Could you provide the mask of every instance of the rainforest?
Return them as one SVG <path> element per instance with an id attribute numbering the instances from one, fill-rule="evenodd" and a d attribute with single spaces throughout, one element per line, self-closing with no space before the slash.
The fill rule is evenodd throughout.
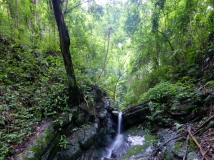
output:
<path id="1" fill-rule="evenodd" d="M 0 160 L 93 160 L 97 159 L 128 160 L 214 160 L 214 0 L 56 0 L 0 0 Z"/>

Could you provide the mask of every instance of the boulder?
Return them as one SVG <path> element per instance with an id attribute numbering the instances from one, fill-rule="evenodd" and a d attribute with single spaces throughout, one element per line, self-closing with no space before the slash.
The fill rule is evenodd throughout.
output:
<path id="1" fill-rule="evenodd" d="M 123 119 L 123 123 L 124 127 L 128 127 L 139 122 L 141 122 L 147 119 L 146 118 L 146 117 L 151 115 L 151 112 L 149 108 L 148 102 L 143 102 L 145 103 L 141 103 L 134 106 L 125 110 L 124 109 L 122 113 Z"/>
<path id="2" fill-rule="evenodd" d="M 54 130 L 53 124 L 52 124 L 48 122 L 44 122 L 46 123 L 42 132 L 37 134 L 37 139 L 31 142 L 28 142 L 31 144 L 27 147 L 29 148 L 22 153 L 17 156 L 16 160 L 22 160 L 20 159 L 31 160 L 35 160 L 42 159 L 40 160 L 47 159 L 52 156 L 51 153 L 51 152 L 58 143 L 59 137 L 59 132 L 58 134 L 56 130 Z"/>
<path id="3" fill-rule="evenodd" d="M 100 109 L 99 113 L 98 111 L 98 116 L 100 119 L 104 119 L 107 115 L 107 110 L 105 109 Z"/>
<path id="4" fill-rule="evenodd" d="M 60 155 L 58 159 L 59 160 L 61 159 L 66 160 L 75 160 L 80 156 L 82 152 L 80 146 L 78 142 L 79 141 L 78 138 L 74 138 L 69 140 L 68 141 L 67 147 L 66 149 L 62 149 L 61 153 L 60 151 Z"/>
<path id="5" fill-rule="evenodd" d="M 85 149 L 91 145 L 95 136 L 97 132 L 95 127 L 93 126 L 90 126 L 83 128 L 80 132 L 78 136 L 79 136 L 79 143 L 81 147 L 81 148 Z"/>
<path id="6" fill-rule="evenodd" d="M 82 151 L 91 145 L 95 136 L 97 132 L 95 127 L 92 125 L 81 128 L 77 130 L 77 131 L 70 136 L 69 137 L 68 136 L 66 141 L 67 145 L 66 147 L 61 149 L 60 155 L 58 159 L 69 160 L 75 160 L 81 155 Z"/>

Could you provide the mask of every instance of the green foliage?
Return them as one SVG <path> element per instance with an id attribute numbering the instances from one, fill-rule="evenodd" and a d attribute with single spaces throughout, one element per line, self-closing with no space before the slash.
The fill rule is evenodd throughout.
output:
<path id="1" fill-rule="evenodd" d="M 182 142 L 176 142 L 173 148 L 173 152 L 176 153 L 182 148 Z"/>
<path id="2" fill-rule="evenodd" d="M 191 137 L 189 141 L 190 151 L 196 150 L 197 148 L 197 146 L 192 138 Z"/>
<path id="3" fill-rule="evenodd" d="M 65 135 L 61 135 L 60 137 L 59 144 L 58 144 L 61 148 L 66 149 L 67 147 L 68 142 L 67 141 L 67 137 Z"/>
<path id="4" fill-rule="evenodd" d="M 91 2 L 86 6 L 76 6 L 78 1 L 68 1 L 67 12 L 64 14 L 70 36 L 70 49 L 78 82 L 83 93 L 87 93 L 88 84 L 96 84 L 107 90 L 109 96 L 116 100 L 120 108 L 124 108 L 131 104 L 144 100 L 150 100 L 150 110 L 154 113 L 148 118 L 152 120 L 169 108 L 176 108 L 176 103 L 182 103 L 189 99 L 196 101 L 200 100 L 200 91 L 196 93 L 192 89 L 202 76 L 208 81 L 205 87 L 212 88 L 214 67 L 213 62 L 213 25 L 214 19 L 213 2 L 200 0 L 196 1 L 189 0 L 171 1 L 167 0 L 139 1 L 134 0 L 125 2 L 112 1 L 108 1 L 107 5 L 102 5 Z M 69 112 L 68 98 L 66 84 L 66 74 L 59 49 L 59 42 L 58 35 L 50 1 L 38 0 L 36 4 L 28 0 L 19 0 L 15 2 L 8 0 L 2 0 L 0 14 L 0 103 L 0 115 L 4 120 L 4 126 L 0 133 L 0 156 L 3 157 L 11 152 L 10 144 L 22 143 L 24 137 L 33 135 L 33 125 L 45 117 L 57 117 L 59 113 L 64 111 Z M 197 112 L 193 104 L 188 104 L 184 109 Z M 103 70 L 104 59 L 107 49 L 109 51 L 105 68 Z M 108 47 L 108 28 L 112 28 Z M 102 71 L 104 71 L 100 79 L 96 80 Z M 208 98 L 204 101 L 209 102 L 213 99 Z M 73 118 L 71 112 L 69 118 Z"/>
<path id="5" fill-rule="evenodd" d="M 143 95 L 142 100 L 154 100 L 158 102 L 168 102 L 176 95 L 178 90 L 179 90 L 179 86 L 174 84 L 172 84 L 169 82 L 163 82 L 161 83 L 160 83 L 153 88 L 152 88 L 147 92 Z"/>
<path id="6" fill-rule="evenodd" d="M 28 48 L 27 50 L 21 45 L 8 45 L 0 46 L 1 54 L 0 56 L 2 60 L 0 66 L 3 70 L 0 74 L 1 79 L 0 80 L 1 87 L 0 88 L 0 99 L 1 105 L 0 110 L 0 115 L 4 120 L 4 124 L 0 134 L 1 143 L 0 148 L 1 152 L 0 156 L 4 157 L 10 153 L 11 148 L 11 144 L 19 144 L 24 143 L 25 138 L 33 135 L 35 131 L 34 126 L 44 117 L 56 116 L 60 112 L 69 110 L 68 101 L 67 89 L 65 86 L 66 80 L 64 68 L 61 58 L 57 52 L 53 53 L 41 53 L 37 51 L 33 51 Z"/>

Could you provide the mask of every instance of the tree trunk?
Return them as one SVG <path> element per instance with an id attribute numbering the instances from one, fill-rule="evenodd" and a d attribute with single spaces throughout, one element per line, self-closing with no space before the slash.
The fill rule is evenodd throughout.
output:
<path id="1" fill-rule="evenodd" d="M 60 0 L 52 0 L 52 1 L 54 12 L 55 17 L 58 28 L 60 40 L 60 46 L 63 58 L 67 76 L 68 79 L 69 93 L 70 102 L 73 104 L 79 103 L 82 98 L 82 96 L 80 93 L 80 91 L 76 81 L 76 79 L 73 66 L 71 57 L 69 49 L 70 43 L 70 39 L 66 25 L 64 21 L 64 19 L 60 5 Z"/>
<path id="2" fill-rule="evenodd" d="M 109 48 L 110 40 L 110 36 L 112 28 L 110 27 L 108 30 L 108 41 L 107 48 L 104 61 L 103 67 L 97 79 L 97 82 L 99 80 L 101 76 L 105 69 L 108 55 Z"/>

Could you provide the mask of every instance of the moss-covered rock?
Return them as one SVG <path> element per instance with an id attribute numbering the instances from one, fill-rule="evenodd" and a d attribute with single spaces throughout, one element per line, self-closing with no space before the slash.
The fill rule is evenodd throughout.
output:
<path id="1" fill-rule="evenodd" d="M 67 138 L 67 147 L 63 148 L 62 149 L 60 153 L 59 159 L 68 160 L 74 160 L 78 158 L 81 154 L 83 149 L 85 149 L 91 145 L 95 136 L 97 132 L 96 128 L 94 126 L 90 125 L 91 126 L 82 127 L 84 128 L 79 128 L 77 131 Z"/>
<path id="2" fill-rule="evenodd" d="M 128 158 L 134 158 L 134 156 L 142 152 L 144 148 L 142 145 L 133 145 L 135 146 L 131 146 L 124 156 L 119 159 L 122 160 Z"/>
<path id="3" fill-rule="evenodd" d="M 84 128 L 80 131 L 79 136 L 79 143 L 81 147 L 81 148 L 85 149 L 86 148 L 90 145 L 91 145 L 95 136 L 97 132 L 96 133 L 96 128 L 92 126 L 89 126 Z"/>
<path id="4" fill-rule="evenodd" d="M 184 157 L 185 151 L 185 150 L 183 146 L 183 142 L 176 142 L 173 148 L 173 150 L 172 150 L 176 157 L 180 158 Z"/>
<path id="5" fill-rule="evenodd" d="M 81 154 L 82 152 L 80 146 L 78 142 L 79 142 L 78 138 L 72 138 L 74 139 L 70 139 L 68 142 L 67 147 L 60 152 L 60 155 L 58 159 L 61 160 L 59 159 L 66 160 L 74 160 L 78 158 Z"/>
<path id="6" fill-rule="evenodd" d="M 38 138 L 31 143 L 28 148 L 24 153 L 20 154 L 21 156 L 18 157 L 17 160 L 21 159 L 26 160 L 36 160 L 41 159 L 42 155 L 43 157 L 44 152 L 50 145 L 52 143 L 51 147 L 52 146 L 56 146 L 58 141 L 53 140 L 56 138 L 58 138 L 58 134 L 57 131 L 54 130 L 52 125 L 49 122 L 45 128 L 43 132 L 38 135 Z M 48 157 L 49 155 L 47 154 L 46 156 Z M 56 144 L 53 144 L 54 141 Z"/>

